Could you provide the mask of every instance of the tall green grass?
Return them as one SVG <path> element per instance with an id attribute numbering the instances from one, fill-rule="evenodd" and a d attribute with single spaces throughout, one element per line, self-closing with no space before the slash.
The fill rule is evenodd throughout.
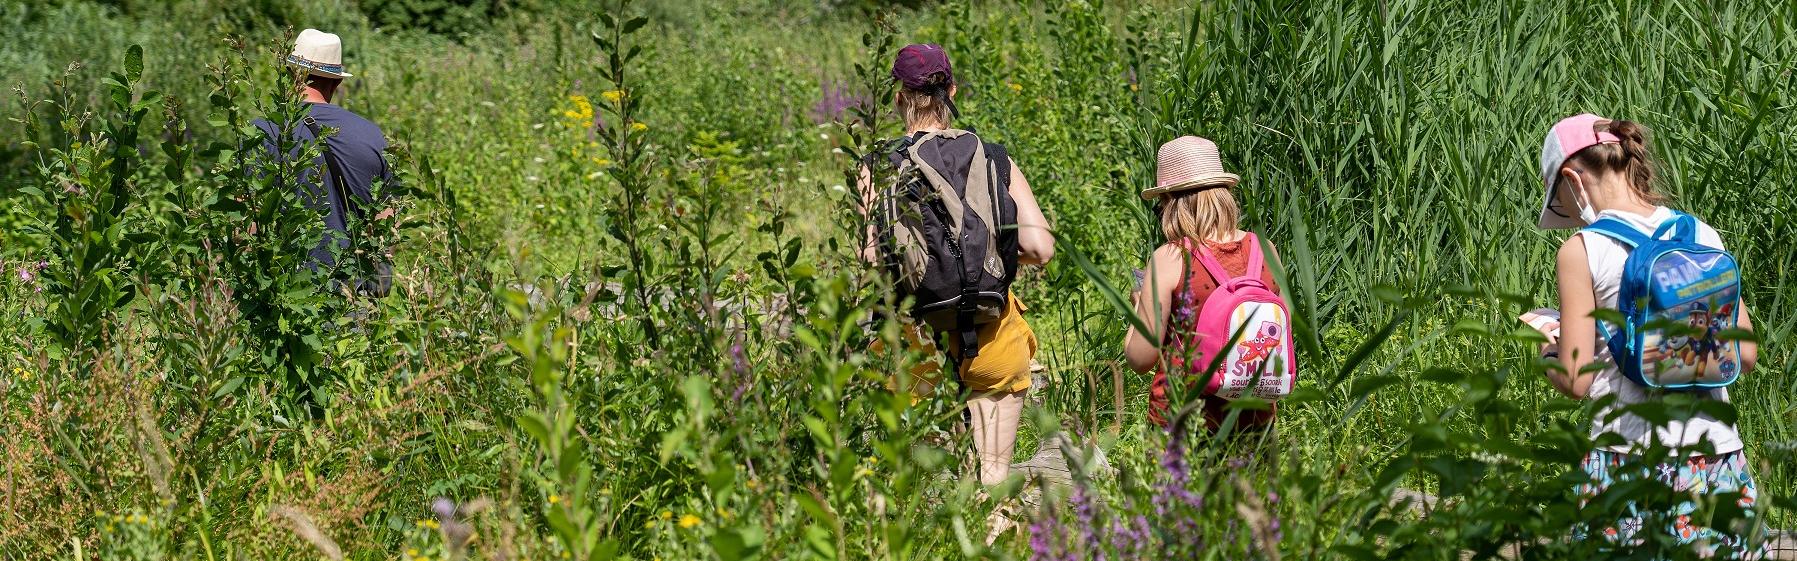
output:
<path id="1" fill-rule="evenodd" d="M 1586 110 L 1650 125 L 1674 204 L 1714 224 L 1747 268 L 1748 300 L 1766 348 L 1761 367 L 1732 392 L 1772 524 L 1792 527 L 1795 355 L 1783 348 L 1793 327 L 1791 184 L 1796 7 L 1779 2 L 1236 2 L 936 3 L 879 17 L 857 6 L 659 2 L 602 12 L 527 10 L 466 37 L 373 28 L 348 4 L 309 5 L 283 18 L 345 34 L 354 73 L 342 103 L 379 123 L 400 144 L 411 208 L 395 228 L 396 297 L 352 304 L 361 320 L 346 331 L 314 313 L 281 316 L 317 333 L 325 403 L 315 416 L 301 405 L 306 389 L 272 373 L 253 303 L 274 299 L 231 287 L 264 274 L 213 249 L 232 216 L 202 197 L 236 183 L 217 165 L 238 133 L 216 108 L 279 107 L 281 22 L 203 1 L 120 9 L 85 2 L 0 4 L 0 72 L 22 88 L 0 108 L 12 118 L 34 113 L 44 130 L 0 123 L 1 313 L 1 372 L 0 557 L 209 558 L 421 557 L 738 558 L 1043 557 L 1030 540 L 1130 556 L 1087 532 L 1135 532 L 1131 516 L 1151 517 L 1153 556 L 1442 558 L 1508 543 L 1539 543 L 1542 559 L 1596 555 L 1558 539 L 1576 517 L 1563 476 L 1583 442 L 1585 409 L 1553 395 L 1512 315 L 1553 300 L 1552 255 L 1563 234 L 1534 230 L 1538 136 L 1558 117 Z M 1019 281 L 1048 368 L 1018 459 L 1055 432 L 1103 449 L 1116 469 L 1037 500 L 1025 481 L 983 491 L 968 482 L 951 399 L 905 400 L 887 391 L 888 376 L 923 358 L 900 352 L 895 326 L 869 317 L 892 304 L 856 260 L 850 157 L 896 131 L 879 80 L 896 44 L 942 42 L 956 61 L 966 124 L 1009 146 L 1055 225 L 1064 257 Z M 1236 174 L 1248 225 L 1275 243 L 1286 264 L 1279 279 L 1303 324 L 1302 393 L 1281 406 L 1281 429 L 1245 471 L 1238 444 L 1185 441 L 1185 488 L 1207 500 L 1161 516 L 1152 507 L 1172 490 L 1168 437 L 1145 422 L 1146 380 L 1120 368 L 1121 312 L 1107 297 L 1161 240 L 1138 190 L 1152 184 L 1154 149 L 1182 133 L 1215 138 Z M 74 317 L 43 272 L 90 273 L 26 227 L 55 221 L 56 147 L 95 151 L 120 118 L 100 79 L 124 65 L 129 44 L 143 44 L 144 73 L 134 91 L 162 90 L 136 143 L 119 150 L 126 205 L 118 219 L 119 267 L 97 272 L 134 296 L 101 304 L 82 326 L 94 353 L 63 353 L 37 318 Z M 1398 486 L 1446 496 L 1427 520 L 1384 505 Z M 812 111 L 837 90 L 873 104 L 819 124 Z M 1025 524 L 986 547 L 988 512 L 1007 504 Z M 616 35 L 635 16 L 649 17 L 633 35 Z M 65 117 L 92 119 L 62 135 Z"/>

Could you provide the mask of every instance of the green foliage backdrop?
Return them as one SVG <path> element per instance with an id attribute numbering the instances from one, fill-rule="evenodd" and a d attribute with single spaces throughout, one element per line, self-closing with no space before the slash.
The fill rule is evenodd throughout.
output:
<path id="1" fill-rule="evenodd" d="M 1592 406 L 1556 396 L 1515 313 L 1552 302 L 1552 254 L 1564 234 L 1534 230 L 1538 137 L 1556 118 L 1584 110 L 1648 124 L 1675 204 L 1715 225 L 1744 264 L 1763 363 L 1731 391 L 1760 492 L 1753 518 L 1777 528 L 1797 527 L 1797 353 L 1791 353 L 1797 166 L 1793 161 L 1797 4 L 1773 1 L 922 2 L 891 10 L 864 2 L 224 2 L 0 2 L 0 71 L 9 89 L 0 108 L 0 427 L 0 557 L 9 558 L 994 558 L 1446 558 L 1520 550 L 1536 559 L 1606 558 L 1602 542 L 1568 539 L 1575 522 L 1615 517 L 1621 495 L 1581 503 L 1574 485 Z M 1017 459 L 1060 434 L 1078 451 L 1103 450 L 1113 470 L 1080 468 L 1073 487 L 1018 481 L 991 489 L 960 481 L 969 468 L 951 397 L 912 400 L 891 392 L 891 376 L 925 359 L 903 351 L 882 284 L 853 258 L 859 224 L 844 172 L 873 139 L 897 133 L 884 74 L 893 50 L 907 42 L 941 42 L 955 59 L 965 124 L 1010 147 L 1055 226 L 1061 257 L 1020 281 L 1044 364 Z M 1138 191 L 1152 182 L 1155 147 L 1181 133 L 1215 138 L 1236 174 L 1248 226 L 1278 244 L 1303 346 L 1300 393 L 1280 405 L 1280 429 L 1251 454 L 1244 443 L 1170 436 L 1145 422 L 1146 377 L 1121 374 L 1122 290 L 1159 235 Z M 339 101 L 387 130 L 402 176 L 395 218 L 358 225 L 395 259 L 396 294 L 376 300 L 321 294 L 289 258 L 317 231 L 271 178 L 295 170 L 244 159 L 248 119 L 294 111 L 288 78 L 275 64 L 290 33 L 307 26 L 342 34 L 352 73 Z M 1425 515 L 1394 503 L 1402 487 L 1443 497 Z M 1650 486 L 1624 490 L 1642 504 L 1668 506 L 1676 494 Z M 988 545 L 984 537 L 995 510 L 1021 522 Z M 1721 500 L 1698 514 L 1720 525 L 1743 509 Z M 1682 559 L 1692 553 L 1652 541 L 1636 552 Z M 1674 398 L 1652 414 L 1687 414 L 1696 405 Z"/>

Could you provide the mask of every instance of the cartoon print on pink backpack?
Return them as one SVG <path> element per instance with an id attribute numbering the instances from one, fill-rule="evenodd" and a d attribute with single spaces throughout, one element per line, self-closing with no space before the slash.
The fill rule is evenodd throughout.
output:
<path id="1" fill-rule="evenodd" d="M 1240 349 L 1238 359 L 1231 367 L 1237 375 L 1251 375 L 1260 369 L 1261 365 L 1273 355 L 1281 347 L 1280 326 L 1277 322 L 1265 321 L 1260 324 L 1258 333 L 1254 338 L 1239 342 Z"/>

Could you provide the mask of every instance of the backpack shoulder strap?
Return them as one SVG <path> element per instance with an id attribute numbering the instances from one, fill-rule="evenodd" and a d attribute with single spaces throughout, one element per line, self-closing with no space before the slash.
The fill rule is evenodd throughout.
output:
<path id="1" fill-rule="evenodd" d="M 1180 242 L 1198 263 L 1202 266 L 1220 288 L 1234 277 L 1215 258 L 1203 242 L 1189 238 L 1185 238 Z"/>
<path id="2" fill-rule="evenodd" d="M 303 118 L 303 122 L 311 133 L 314 141 L 318 142 L 321 148 L 321 156 L 325 162 L 329 178 L 326 183 L 336 192 L 337 200 L 348 210 L 351 205 L 349 201 L 350 192 L 340 165 L 324 139 L 322 126 L 309 114 Z"/>
<path id="3" fill-rule="evenodd" d="M 1259 276 L 1265 269 L 1265 258 L 1257 235 L 1252 232 L 1245 232 L 1245 236 L 1242 241 L 1248 248 L 1247 276 Z"/>
<path id="4" fill-rule="evenodd" d="M 1593 233 L 1608 237 L 1632 249 L 1639 247 L 1648 242 L 1650 238 L 1626 223 L 1614 218 L 1603 218 L 1579 231 Z"/>

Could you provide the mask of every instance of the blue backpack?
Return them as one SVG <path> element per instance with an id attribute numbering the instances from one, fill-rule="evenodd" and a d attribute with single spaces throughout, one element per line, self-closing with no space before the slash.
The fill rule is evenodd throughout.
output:
<path id="1" fill-rule="evenodd" d="M 1617 306 L 1626 321 L 1609 329 L 1600 320 L 1597 326 L 1621 372 L 1634 382 L 1650 388 L 1673 390 L 1720 388 L 1733 383 L 1739 375 L 1739 342 L 1717 340 L 1722 331 L 1736 327 L 1740 290 L 1738 262 L 1731 253 L 1697 243 L 1697 220 L 1675 210 L 1672 216 L 1649 237 L 1620 219 L 1604 217 L 1581 231 L 1607 236 L 1630 248 L 1621 279 Z"/>

